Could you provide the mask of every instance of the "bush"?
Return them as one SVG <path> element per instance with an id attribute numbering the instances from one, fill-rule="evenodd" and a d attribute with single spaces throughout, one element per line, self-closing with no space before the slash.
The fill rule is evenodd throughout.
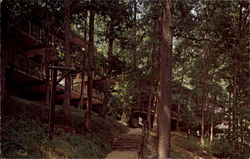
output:
<path id="1" fill-rule="evenodd" d="M 230 158 L 228 157 L 232 156 L 233 152 L 233 147 L 232 143 L 229 143 L 228 140 L 224 139 L 219 139 L 221 140 L 215 140 L 212 145 L 211 150 L 213 155 L 220 158 Z"/>
<path id="2" fill-rule="evenodd" d="M 13 114 L 3 114 L 2 117 L 1 133 L 2 137 L 1 144 L 1 158 L 99 158 L 104 157 L 106 153 L 112 151 L 112 142 L 113 138 L 125 131 L 125 126 L 110 118 L 104 119 L 93 112 L 92 119 L 92 132 L 87 131 L 84 129 L 83 118 L 85 111 L 72 108 L 71 110 L 71 115 L 66 116 L 57 111 L 56 116 L 56 123 L 53 137 L 51 140 L 48 136 L 48 124 L 40 121 L 39 119 L 34 119 L 34 117 L 27 112 L 21 112 L 15 115 Z"/>

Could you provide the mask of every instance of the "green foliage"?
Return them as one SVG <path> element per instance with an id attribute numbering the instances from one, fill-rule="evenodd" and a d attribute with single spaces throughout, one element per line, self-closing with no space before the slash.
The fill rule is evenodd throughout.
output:
<path id="1" fill-rule="evenodd" d="M 2 126 L 1 124 L 2 138 L 1 144 L 2 152 L 1 157 L 8 158 L 95 158 L 102 157 L 108 152 L 112 150 L 112 139 L 116 136 L 126 131 L 126 128 L 115 120 L 110 118 L 104 119 L 100 117 L 95 114 L 93 116 L 93 132 L 89 132 L 84 129 L 82 124 L 83 119 L 84 111 L 80 111 L 74 108 L 71 109 L 72 114 L 67 118 L 59 113 L 58 111 L 57 116 L 57 121 L 55 127 L 55 132 L 51 140 L 48 136 L 48 125 L 45 123 L 43 123 L 39 120 L 33 118 L 27 114 L 22 113 L 18 115 L 2 115 Z"/>
<path id="2" fill-rule="evenodd" d="M 230 156 L 232 156 L 234 150 L 232 149 L 234 149 L 232 143 L 227 140 L 223 139 L 219 140 L 215 140 L 212 145 L 211 148 L 212 154 L 217 157 L 222 158 L 230 158 Z"/>
<path id="3" fill-rule="evenodd" d="M 200 145 L 199 146 L 199 141 L 198 139 L 191 136 L 187 138 L 188 137 L 184 137 L 178 136 L 180 137 L 176 138 L 176 143 L 177 141 L 178 145 L 192 152 L 200 153 L 200 154 L 202 153 L 202 149 Z"/>

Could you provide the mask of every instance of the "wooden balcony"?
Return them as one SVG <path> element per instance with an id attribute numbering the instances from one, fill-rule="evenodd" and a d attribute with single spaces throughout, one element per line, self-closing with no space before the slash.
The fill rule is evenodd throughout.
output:
<path id="1" fill-rule="evenodd" d="M 25 21 L 20 27 L 21 31 L 23 32 L 30 37 L 35 40 L 41 43 L 43 38 L 44 38 L 44 31 L 42 27 L 36 24 L 31 22 L 32 21 Z"/>
<path id="2" fill-rule="evenodd" d="M 92 90 L 92 94 L 93 98 L 97 100 L 102 101 L 104 100 L 104 93 L 99 91 L 98 90 L 93 88 Z M 76 92 L 80 94 L 81 90 L 81 85 L 79 84 L 75 84 L 77 85 L 73 85 L 72 90 L 72 91 Z M 83 90 L 84 97 L 87 98 L 87 85 L 84 85 Z"/>
<path id="3" fill-rule="evenodd" d="M 26 74 L 40 80 L 44 80 L 45 78 L 45 66 L 41 64 L 37 63 L 33 61 L 28 58 L 21 55 L 17 54 L 8 53 L 7 56 L 7 67 L 10 67 L 14 69 L 19 72 Z"/>

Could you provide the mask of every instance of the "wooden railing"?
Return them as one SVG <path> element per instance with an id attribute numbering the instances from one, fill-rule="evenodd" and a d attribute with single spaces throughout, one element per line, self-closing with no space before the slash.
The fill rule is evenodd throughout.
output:
<path id="1" fill-rule="evenodd" d="M 99 91 L 98 90 L 93 88 L 92 90 L 92 94 L 93 98 L 94 98 L 98 100 L 103 101 L 104 99 L 104 93 Z M 76 84 L 80 86 L 78 88 L 75 84 L 74 86 L 73 84 L 72 91 L 78 92 L 76 93 L 80 93 L 81 92 L 81 88 L 80 84 Z M 87 85 L 84 85 L 83 89 L 83 93 L 86 98 L 87 96 Z"/>
<path id="2" fill-rule="evenodd" d="M 25 21 L 21 26 L 20 28 L 29 36 L 40 42 L 41 42 L 44 36 L 44 32 L 43 28 L 36 24 L 31 22 L 32 21 Z"/>
<path id="3" fill-rule="evenodd" d="M 37 63 L 33 61 L 28 58 L 21 55 L 15 54 L 16 55 L 8 54 L 7 61 L 7 65 L 11 66 L 12 67 L 18 71 L 20 71 L 32 76 L 36 76 L 35 77 L 42 80 L 45 79 L 45 66 L 41 64 Z"/>

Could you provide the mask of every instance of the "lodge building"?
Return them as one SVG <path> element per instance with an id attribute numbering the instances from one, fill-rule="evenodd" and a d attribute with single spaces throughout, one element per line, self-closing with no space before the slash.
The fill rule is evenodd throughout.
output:
<path id="1" fill-rule="evenodd" d="M 15 96 L 35 101 L 44 102 L 46 97 L 46 80 L 51 84 L 51 70 L 45 67 L 52 66 L 64 66 L 64 60 L 62 55 L 64 46 L 64 34 L 55 34 L 48 32 L 44 29 L 44 24 L 37 24 L 29 20 L 25 20 L 18 25 L 11 29 L 11 33 L 8 38 L 8 44 L 5 48 L 6 62 L 6 95 Z M 84 104 L 86 104 L 87 96 L 87 77 L 85 72 L 83 88 L 81 83 L 82 77 L 82 72 L 79 71 L 71 75 L 71 105 L 77 106 L 80 100 L 80 94 L 83 90 L 84 98 Z M 97 71 L 99 72 L 94 72 L 93 79 L 93 98 L 92 100 L 94 105 L 103 105 L 105 86 L 105 80 L 99 74 L 104 73 L 102 68 Z M 83 56 L 86 56 L 87 45 L 87 41 L 80 36 L 71 31 L 70 38 L 71 52 L 77 52 Z M 65 88 L 64 87 L 64 80 L 56 86 L 56 96 L 55 98 L 56 104 L 62 104 L 63 102 Z M 63 73 L 59 72 L 58 79 Z M 74 59 L 72 59 L 72 66 L 74 66 Z"/>

